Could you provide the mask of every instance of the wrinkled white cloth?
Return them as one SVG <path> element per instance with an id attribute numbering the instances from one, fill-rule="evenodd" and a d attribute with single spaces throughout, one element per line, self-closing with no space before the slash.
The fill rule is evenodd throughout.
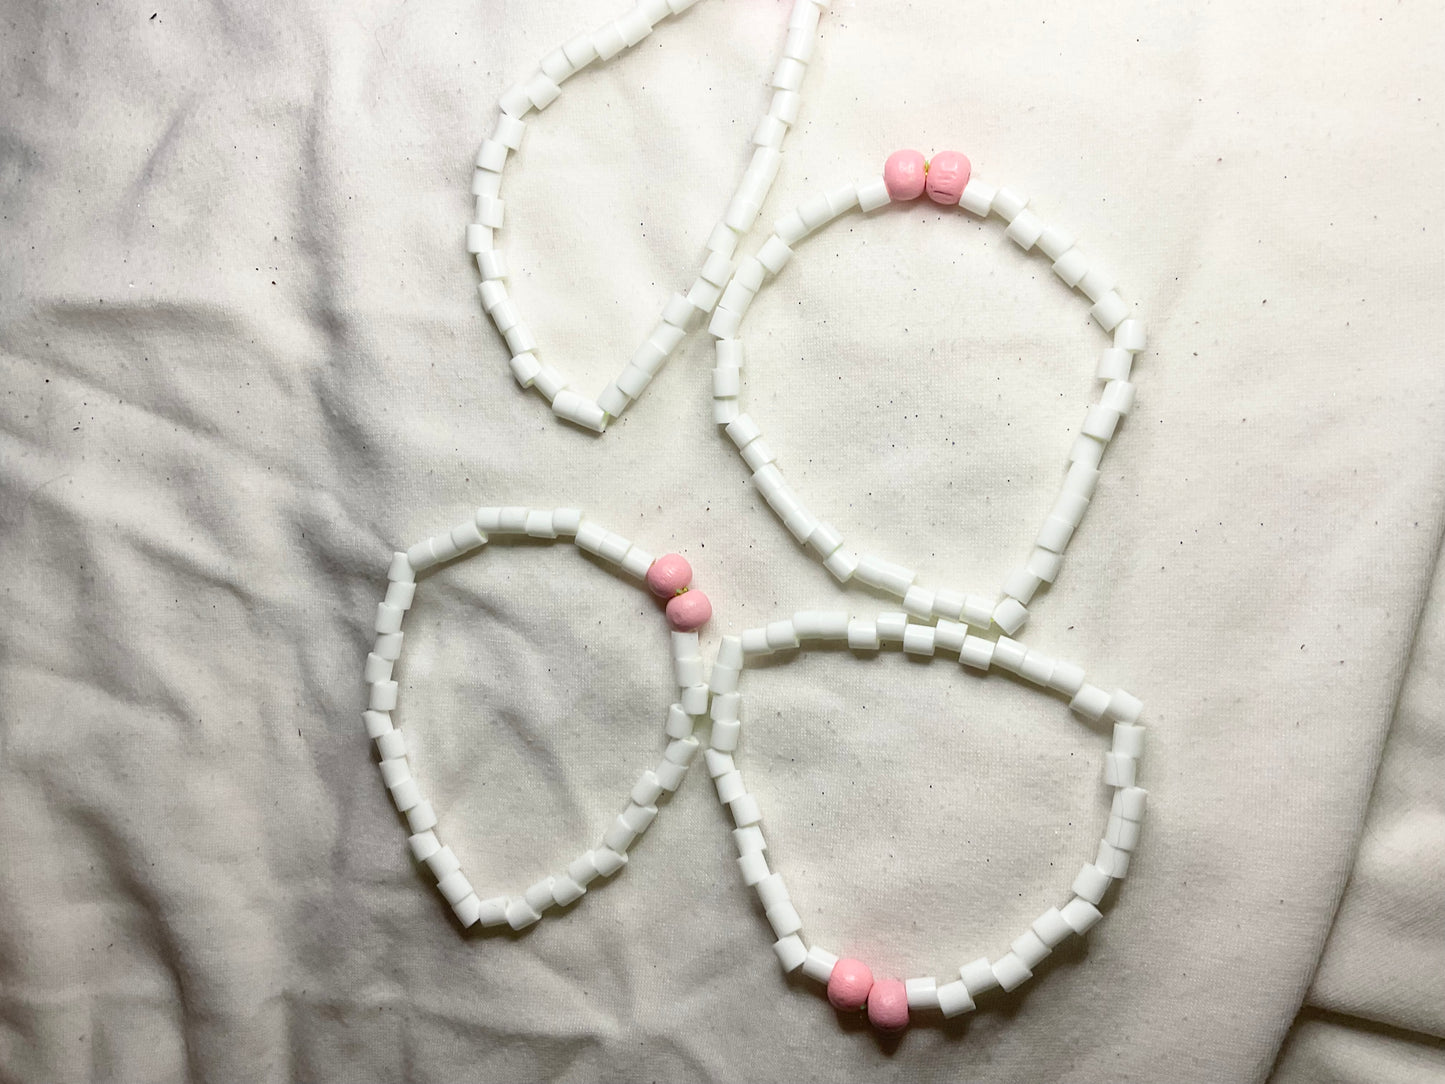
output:
<path id="1" fill-rule="evenodd" d="M 820 189 L 875 173 L 893 148 L 963 149 L 982 178 L 1016 187 L 1108 264 L 1151 329 L 1138 392 L 1059 581 L 1038 599 L 1022 638 L 1144 698 L 1150 817 L 1129 877 L 1088 939 L 1061 947 L 1025 988 L 887 1044 L 778 972 L 766 924 L 735 872 L 726 816 L 695 772 L 612 882 L 525 935 L 464 936 L 406 848 L 360 727 L 361 667 L 388 554 L 489 504 L 576 505 L 653 552 L 684 551 L 717 609 L 703 641 L 803 608 L 890 609 L 875 593 L 840 586 L 776 523 L 710 418 L 708 337 L 690 338 L 635 407 L 601 439 L 561 425 L 512 379 L 462 244 L 472 159 L 502 91 L 559 43 L 613 14 L 585 1 L 99 6 L 7 3 L 0 45 L 0 556 L 7 571 L 0 657 L 0 1078 L 7 1080 L 842 1080 L 1241 1081 L 1266 1077 L 1312 980 L 1353 860 L 1445 524 L 1441 344 L 1440 11 L 1427 2 L 1358 9 L 1226 0 L 1197 12 L 1167 6 L 833 4 L 765 223 Z M 989 589 L 1026 556 L 1085 408 L 1101 336 L 1043 263 L 969 217 L 923 204 L 840 222 L 809 241 L 748 314 L 746 399 L 803 498 L 859 544 L 963 590 Z M 895 975 L 938 975 L 1006 943 L 1066 890 L 1105 822 L 1101 734 L 1019 683 L 954 667 L 828 652 L 746 674 L 743 762 L 810 939 Z M 446 836 L 483 890 L 517 892 L 598 837 L 639 771 L 657 759 L 669 686 L 665 631 L 647 597 L 569 548 L 500 544 L 423 582 L 408 628 L 399 716 Z M 600 392 L 694 269 L 744 163 L 788 5 L 705 0 L 624 56 L 581 74 L 530 128 L 504 188 L 513 294 L 551 358 L 588 394 Z M 1439 1004 L 1335 1004 L 1327 969 L 1310 995 L 1322 1008 L 1439 1029 Z M 1381 917 L 1373 944 L 1415 956 Z M 1439 865 L 1416 890 L 1442 898 Z"/>

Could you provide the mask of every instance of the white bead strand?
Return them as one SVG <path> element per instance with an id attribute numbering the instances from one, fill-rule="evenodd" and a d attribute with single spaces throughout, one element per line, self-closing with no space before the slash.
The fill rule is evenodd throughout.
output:
<path id="1" fill-rule="evenodd" d="M 939 202 L 953 202 L 972 214 L 1002 218 L 1007 236 L 1024 249 L 1040 253 L 1065 283 L 1093 303 L 1090 312 L 1105 331 L 1115 331 L 1099 365 L 1099 375 L 1106 383 L 1099 402 L 1090 406 L 1070 460 L 1059 497 L 1035 540 L 1028 561 L 1002 585 L 1002 597 L 981 606 L 984 597 L 921 586 L 912 570 L 875 555 L 845 549 L 843 536 L 830 526 L 818 556 L 839 581 L 855 580 L 905 601 L 905 609 L 921 618 L 932 615 L 987 628 L 994 625 L 1011 637 L 1028 622 L 1028 605 L 1040 587 L 1058 577 L 1064 552 L 1091 499 L 1104 446 L 1113 438 L 1120 420 L 1134 406 L 1135 386 L 1128 380 L 1132 357 L 1146 345 L 1144 325 L 1117 295 L 1114 277 L 1076 248 L 1073 236 L 1043 221 L 1024 194 L 1008 188 L 996 188 L 973 176 L 963 156 L 953 155 L 967 181 L 944 197 L 930 193 Z M 788 482 L 757 422 L 743 408 L 743 323 L 754 298 L 793 258 L 796 245 L 842 214 L 871 211 L 920 193 L 892 195 L 887 169 L 884 176 L 815 193 L 778 220 L 752 260 L 744 260 L 724 287 L 708 329 L 717 342 L 719 364 L 714 371 L 714 418 L 731 436 L 767 503 L 801 543 L 823 526 Z"/>
<path id="2" fill-rule="evenodd" d="M 594 399 L 574 389 L 557 369 L 537 360 L 537 339 L 500 286 L 508 273 L 505 258 L 495 241 L 507 223 L 501 191 L 510 151 L 519 150 L 529 115 L 543 111 L 560 97 L 566 80 L 597 60 L 607 61 L 642 41 L 661 20 L 686 10 L 695 0 L 644 0 L 623 15 L 546 53 L 536 69 L 501 95 L 496 128 L 478 151 L 471 189 L 476 199 L 476 218 L 466 229 L 467 251 L 475 256 L 481 277 L 483 307 L 506 340 L 512 372 L 521 387 L 535 389 L 548 400 L 556 417 L 598 434 L 641 395 L 686 334 L 720 302 L 729 280 L 730 261 L 739 238 L 749 232 L 779 173 L 782 143 L 798 115 L 799 93 L 817 38 L 820 11 L 827 5 L 816 0 L 794 0 L 780 58 L 769 83 L 777 90 L 751 136 L 755 151 L 707 245 L 707 255 L 690 290 L 675 294 L 665 307 L 659 325 L 618 374 Z M 730 412 L 729 377 L 725 374 L 714 381 L 719 396 L 715 414 L 722 422 Z M 718 326 L 739 319 L 748 299 L 738 289 Z M 831 193 L 839 212 L 856 201 L 856 194 Z"/>
<path id="3" fill-rule="evenodd" d="M 363 666 L 368 708 L 362 715 L 368 738 L 376 743 L 380 773 L 396 810 L 407 818 L 409 853 L 428 866 L 461 925 L 527 927 L 538 922 L 549 909 L 569 906 L 581 898 L 594 878 L 612 876 L 627 863 L 627 852 L 658 816 L 658 801 L 679 786 L 699 744 L 692 735 L 693 717 L 706 711 L 709 696 L 697 630 L 712 614 L 706 595 L 691 588 L 691 567 L 676 553 L 655 560 L 646 551 L 568 508 L 545 510 L 508 506 L 482 508 L 458 527 L 392 555 L 388 568 L 385 600 L 379 604 L 374 624 L 378 637 Z M 478 898 L 451 848 L 441 844 L 436 832 L 437 816 L 414 777 L 403 732 L 395 726 L 390 713 L 397 707 L 399 688 L 391 673 L 402 649 L 401 623 L 415 596 L 417 572 L 483 546 L 490 534 L 568 541 L 644 580 L 653 594 L 666 601 L 674 676 L 679 687 L 679 701 L 669 707 L 665 731 L 670 741 L 657 768 L 643 771 L 629 793 L 627 805 L 605 832 L 600 846 L 585 852 L 561 874 L 544 876 L 516 897 Z M 740 776 L 729 785 L 742 797 Z"/>
<path id="4" fill-rule="evenodd" d="M 724 640 L 713 674 L 724 673 L 728 692 L 713 694 L 713 737 L 705 758 L 720 803 L 728 807 L 738 827 L 733 832 L 742 883 L 757 893 L 776 957 L 786 973 L 797 971 L 827 986 L 829 1000 L 840 1012 L 867 1006 L 870 1020 L 887 1031 L 908 1025 L 910 1012 L 937 1008 L 946 1019 L 975 1009 L 977 996 L 995 988 L 1011 992 L 1033 977 L 1033 971 L 1061 942 L 1088 931 L 1102 916 L 1096 906 L 1112 882 L 1125 877 L 1146 807 L 1146 792 L 1134 785 L 1135 766 L 1142 751 L 1141 703 L 1123 689 L 1110 693 L 1084 681 L 1083 671 L 1075 665 L 1045 656 L 1006 636 L 993 643 L 963 632 L 963 624 L 945 619 L 936 627 L 911 622 L 907 613 L 880 614 L 870 618 L 849 618 L 846 614 L 804 611 Z M 854 650 L 879 650 L 884 643 L 899 643 L 908 653 L 930 658 L 938 647 L 958 651 L 961 666 L 986 672 L 992 664 L 1019 674 L 1041 689 L 1070 697 L 1073 709 L 1091 717 L 1116 719 L 1113 746 L 1105 755 L 1106 777 L 1116 789 L 1095 861 L 1085 864 L 1071 886 L 1072 897 L 1063 907 L 1048 907 L 992 962 L 986 955 L 960 967 L 958 979 L 940 984 L 935 978 L 876 981 L 866 965 L 807 944 L 802 935 L 802 920 L 781 873 L 768 860 L 757 799 L 748 792 L 737 756 L 741 728 L 737 676 L 750 657 L 788 649 L 809 650 L 822 643 L 843 640 Z M 745 445 L 756 439 L 746 422 L 732 434 Z"/>

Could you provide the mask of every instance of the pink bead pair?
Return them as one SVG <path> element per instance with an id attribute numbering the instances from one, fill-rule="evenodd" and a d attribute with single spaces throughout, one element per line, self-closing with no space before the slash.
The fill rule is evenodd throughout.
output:
<path id="1" fill-rule="evenodd" d="M 910 1021 L 905 983 L 897 980 L 883 980 L 875 981 L 867 965 L 857 959 L 845 958 L 837 961 L 830 975 L 827 986 L 827 995 L 834 1008 L 843 1011 L 857 1011 L 866 1005 L 869 1022 L 878 1030 L 888 1032 L 902 1031 Z"/>
<path id="2" fill-rule="evenodd" d="M 945 151 L 937 154 L 927 162 L 919 151 L 909 149 L 896 151 L 886 159 L 883 176 L 890 199 L 897 201 L 911 201 L 926 193 L 933 202 L 946 205 L 957 204 L 971 175 L 971 164 L 968 158 L 959 152 Z"/>
<path id="3" fill-rule="evenodd" d="M 680 632 L 694 631 L 706 623 L 712 616 L 711 602 L 703 592 L 691 588 L 692 570 L 688 561 L 680 555 L 673 553 L 657 558 L 649 567 L 645 577 L 648 587 L 657 597 L 667 599 L 666 614 L 671 628 Z"/>

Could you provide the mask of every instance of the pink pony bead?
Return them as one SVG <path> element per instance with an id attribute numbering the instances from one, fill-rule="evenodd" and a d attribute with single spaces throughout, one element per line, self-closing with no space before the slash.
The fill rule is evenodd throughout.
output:
<path id="1" fill-rule="evenodd" d="M 872 986 L 867 999 L 867 1012 L 870 1023 L 880 1031 L 891 1032 L 900 1031 L 907 1027 L 909 1020 L 909 1011 L 905 984 L 898 980 L 880 980 Z"/>
<path id="2" fill-rule="evenodd" d="M 709 600 L 703 592 L 693 589 L 689 589 L 671 598 L 666 607 L 666 614 L 670 625 L 675 631 L 684 632 L 694 631 L 706 623 L 712 616 L 712 608 Z"/>
<path id="3" fill-rule="evenodd" d="M 646 581 L 651 591 L 660 598 L 670 598 L 687 588 L 691 582 L 693 573 L 688 561 L 680 555 L 675 553 L 662 556 L 653 561 L 646 574 Z"/>
<path id="4" fill-rule="evenodd" d="M 871 972 L 867 965 L 857 959 L 843 958 L 835 964 L 827 985 L 827 996 L 834 1008 L 843 1011 L 855 1011 L 864 1007 L 874 984 Z"/>
<path id="5" fill-rule="evenodd" d="M 948 205 L 957 204 L 971 176 L 971 164 L 968 158 L 959 152 L 945 151 L 935 155 L 929 163 L 926 181 L 926 190 L 930 199 L 940 204 Z"/>
<path id="6" fill-rule="evenodd" d="M 897 201 L 908 201 L 916 199 L 923 194 L 925 187 L 925 160 L 918 150 L 899 150 L 890 155 L 886 160 L 883 174 L 885 185 L 891 199 Z"/>

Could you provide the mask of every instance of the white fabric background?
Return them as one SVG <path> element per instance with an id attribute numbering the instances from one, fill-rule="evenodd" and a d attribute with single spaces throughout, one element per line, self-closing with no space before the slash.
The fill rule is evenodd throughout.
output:
<path id="1" fill-rule="evenodd" d="M 1038 600 L 1025 639 L 1145 698 L 1151 818 L 1131 875 L 1100 927 L 975 1015 L 885 1044 L 781 978 L 706 780 L 691 778 L 615 882 L 526 935 L 464 936 L 406 852 L 358 722 L 361 666 L 388 553 L 488 503 L 577 504 L 650 549 L 686 552 L 717 609 L 706 639 L 803 607 L 888 608 L 880 596 L 839 586 L 784 535 L 709 417 L 707 337 L 691 339 L 630 413 L 601 439 L 563 427 L 512 382 L 461 245 L 471 161 L 500 91 L 557 43 L 612 14 L 580 0 L 522 4 L 6 5 L 0 69 L 0 423 L 5 622 L 0 627 L 0 1076 L 7 1080 L 1258 1080 L 1266 1076 L 1306 992 L 1320 1009 L 1290 1046 L 1294 1078 L 1382 1079 L 1381 1033 L 1334 1034 L 1351 1014 L 1419 1032 L 1407 1055 L 1440 1076 L 1440 969 L 1405 967 L 1442 951 L 1441 868 L 1400 855 L 1369 867 L 1312 992 L 1309 988 L 1355 853 L 1441 539 L 1441 16 L 1436 5 L 1052 3 L 834 4 L 766 222 L 816 188 L 869 174 L 899 145 L 967 151 L 981 176 L 1019 187 L 1112 265 L 1152 329 L 1138 394 L 1060 581 Z M 1083 410 L 1099 336 L 1053 276 L 987 226 L 919 204 L 838 225 L 810 242 L 749 315 L 748 398 L 801 492 L 858 542 L 966 590 L 993 585 L 1026 553 Z M 1060 900 L 1104 820 L 1098 736 L 1057 703 L 947 665 L 809 655 L 749 675 L 744 762 L 811 936 L 890 972 L 948 974 Z M 448 838 L 483 887 L 517 891 L 601 832 L 639 769 L 656 758 L 668 689 L 665 634 L 647 599 L 571 550 L 507 545 L 427 579 L 409 621 L 401 719 Z M 579 76 L 530 131 L 506 183 L 514 290 L 551 356 L 595 394 L 691 271 L 744 161 L 787 5 L 710 0 L 658 31 L 632 54 Z M 1438 776 L 1413 776 L 1373 806 L 1403 848 L 1441 817 Z M 1439 759 L 1440 631 L 1405 730 Z"/>

